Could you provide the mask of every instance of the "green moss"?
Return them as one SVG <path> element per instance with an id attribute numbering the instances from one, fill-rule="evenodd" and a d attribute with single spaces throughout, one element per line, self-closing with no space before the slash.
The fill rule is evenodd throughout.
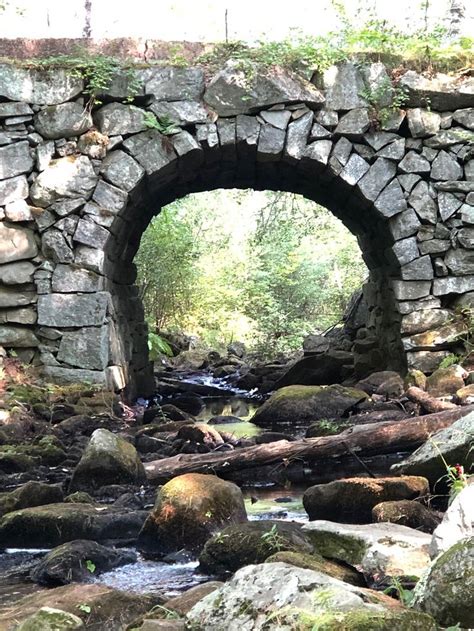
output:
<path id="1" fill-rule="evenodd" d="M 273 630 L 277 624 L 285 628 L 285 624 L 294 631 L 435 631 L 439 628 L 431 616 L 410 610 L 391 611 L 387 610 L 379 611 L 364 609 L 348 612 L 332 611 L 321 611 L 315 612 L 289 607 L 272 613 L 267 619 L 263 627 L 265 631 Z"/>
<path id="2" fill-rule="evenodd" d="M 319 554 L 326 558 L 338 559 L 344 561 L 353 565 L 361 563 L 366 551 L 366 544 L 362 541 L 348 535 L 336 533 L 324 532 L 313 530 L 308 530 L 307 534 Z"/>

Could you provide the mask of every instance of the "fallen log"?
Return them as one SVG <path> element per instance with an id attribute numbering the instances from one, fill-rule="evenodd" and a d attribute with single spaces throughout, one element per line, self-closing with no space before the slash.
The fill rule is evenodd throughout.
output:
<path id="1" fill-rule="evenodd" d="M 417 387 L 413 386 L 406 391 L 406 396 L 412 401 L 420 405 L 428 414 L 440 412 L 457 408 L 456 404 L 441 400 L 429 395 L 428 393 Z"/>
<path id="2" fill-rule="evenodd" d="M 455 421 L 474 410 L 474 404 L 430 415 L 414 417 L 399 421 L 354 426 L 337 435 L 303 439 L 292 442 L 284 440 L 230 451 L 201 454 L 181 454 L 144 464 L 148 479 L 153 484 L 162 484 L 176 476 L 190 472 L 211 473 L 225 476 L 228 472 L 276 463 L 286 465 L 297 460 L 309 462 L 321 459 L 327 459 L 355 453 L 360 457 L 386 454 L 402 451 L 412 451 L 422 444 L 430 435 L 449 426 Z"/>

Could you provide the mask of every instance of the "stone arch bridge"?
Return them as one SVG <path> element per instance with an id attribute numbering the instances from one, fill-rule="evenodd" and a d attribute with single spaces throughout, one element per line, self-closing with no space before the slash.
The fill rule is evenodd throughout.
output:
<path id="1" fill-rule="evenodd" d="M 409 96 L 405 110 L 391 108 L 388 74 L 381 63 L 360 67 L 345 62 L 311 82 L 278 69 L 246 75 L 231 63 L 209 78 L 201 68 L 148 67 L 139 70 L 140 88 L 132 105 L 127 100 L 126 79 L 116 79 L 99 105 L 88 109 L 82 80 L 61 69 L 42 71 L 7 65 L 0 66 L 0 345 L 42 368 L 51 381 L 91 381 L 146 394 L 152 387 L 143 310 L 136 290 L 134 259 L 143 231 L 161 207 L 188 193 L 230 187 L 278 190 L 298 193 L 327 207 L 356 235 L 371 276 L 363 291 L 370 311 L 362 345 L 367 352 L 356 357 L 361 374 L 368 365 L 398 369 L 415 366 L 429 372 L 434 369 L 466 332 L 466 323 L 456 317 L 457 306 L 469 304 L 474 288 L 474 164 L 473 160 L 474 80 L 426 79 L 409 70 L 399 81 Z M 153 121 L 173 120 L 178 133 L 161 133 Z M 378 114 L 368 101 L 376 93 Z"/>

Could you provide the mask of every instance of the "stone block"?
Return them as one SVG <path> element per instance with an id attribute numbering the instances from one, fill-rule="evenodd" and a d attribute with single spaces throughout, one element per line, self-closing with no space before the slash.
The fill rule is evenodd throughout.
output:
<path id="1" fill-rule="evenodd" d="M 51 70 L 22 68 L 11 64 L 0 65 L 0 96 L 13 101 L 23 101 L 31 104 L 48 105 L 53 105 L 65 102 L 79 95 L 83 89 L 83 80 L 63 69 L 57 68 Z"/>
<path id="2" fill-rule="evenodd" d="M 19 200 L 26 199 L 28 196 L 28 183 L 25 175 L 21 175 L 13 178 L 0 181 L 0 205 L 4 205 Z"/>
<path id="3" fill-rule="evenodd" d="M 30 196 L 35 205 L 44 208 L 48 207 L 55 202 L 70 198 L 81 198 L 88 199 L 96 184 L 98 178 L 88 157 L 82 156 L 70 156 L 51 161 L 47 168 L 41 172 L 31 187 Z"/>
<path id="4" fill-rule="evenodd" d="M 324 96 L 316 87 L 303 79 L 297 78 L 279 68 L 275 68 L 265 74 L 259 73 L 257 67 L 254 79 L 248 80 L 244 72 L 230 62 L 227 67 L 219 71 L 210 81 L 204 95 L 204 100 L 219 116 L 226 117 L 254 112 L 276 104 L 304 103 L 312 109 L 319 108 L 324 102 Z"/>
<path id="5" fill-rule="evenodd" d="M 53 105 L 39 111 L 34 118 L 34 124 L 36 131 L 40 133 L 43 138 L 52 139 L 68 138 L 72 136 L 78 136 L 86 132 L 92 125 L 92 118 L 88 110 L 83 107 L 79 102 L 68 102 L 58 105 Z"/>
<path id="6" fill-rule="evenodd" d="M 365 83 L 360 69 L 354 64 L 347 62 L 332 66 L 325 71 L 323 77 L 323 86 L 326 99 L 326 107 L 331 110 L 350 110 L 356 108 L 368 107 L 368 103 L 361 95 L 365 90 Z"/>
<path id="7" fill-rule="evenodd" d="M 80 292 L 89 293 L 102 290 L 104 285 L 104 278 L 90 270 L 78 268 L 71 265 L 66 265 L 58 264 L 54 270 L 52 278 L 52 289 L 53 293 L 69 293 Z"/>
<path id="8" fill-rule="evenodd" d="M 123 145 L 144 169 L 149 174 L 153 174 L 168 166 L 176 159 L 176 155 L 169 140 L 163 136 L 156 130 L 152 130 L 143 132 L 130 137 L 122 143 Z"/>
<path id="9" fill-rule="evenodd" d="M 58 361 L 66 363 L 81 368 L 93 370 L 102 370 L 107 366 L 108 360 L 108 326 L 102 326 L 100 327 L 85 327 L 77 331 L 71 331 L 65 332 L 61 340 L 59 351 L 57 357 Z"/>
<path id="10" fill-rule="evenodd" d="M 33 282 L 33 274 L 36 268 L 34 264 L 28 261 L 20 261 L 2 265 L 0 265 L 0 283 L 7 285 L 27 284 Z"/>
<path id="11" fill-rule="evenodd" d="M 474 290 L 474 275 L 469 276 L 462 276 L 454 277 L 436 278 L 433 283 L 433 294 L 436 296 L 440 296 L 453 293 L 454 294 L 461 294 L 472 291 Z"/>
<path id="12" fill-rule="evenodd" d="M 31 329 L 12 325 L 2 325 L 0 327 L 0 346 L 24 348 L 29 348 L 38 346 L 39 343 L 37 338 Z"/>
<path id="13" fill-rule="evenodd" d="M 38 325 L 43 326 L 64 328 L 75 327 L 100 326 L 104 324 L 108 304 L 109 296 L 108 292 L 95 292 L 97 293 L 80 295 L 74 294 L 51 294 L 39 296 L 38 301 Z"/>
<path id="14" fill-rule="evenodd" d="M 0 264 L 9 263 L 15 261 L 34 258 L 38 254 L 38 249 L 34 233 L 32 230 L 26 228 L 13 226 L 0 221 Z"/>
<path id="15" fill-rule="evenodd" d="M 392 286 L 396 299 L 400 301 L 411 300 L 416 300 L 429 295 L 431 288 L 431 281 L 414 281 L 392 280 Z"/>
<path id="16" fill-rule="evenodd" d="M 145 70 L 144 74 L 145 84 L 145 94 L 154 96 L 156 101 L 170 101 L 172 102 L 186 100 L 199 102 L 204 92 L 205 82 L 203 69 L 197 68 L 189 68 L 165 67 L 163 68 L 154 68 Z"/>
<path id="17" fill-rule="evenodd" d="M 313 124 L 313 112 L 308 112 L 300 118 L 289 125 L 287 135 L 285 149 L 285 156 L 289 158 L 292 161 L 297 161 L 301 159 L 306 147 L 309 134 Z"/>
<path id="18" fill-rule="evenodd" d="M 31 171 L 34 163 L 28 142 L 24 141 L 0 147 L 0 180 L 4 180 Z"/>
<path id="19" fill-rule="evenodd" d="M 78 223 L 77 228 L 74 234 L 74 241 L 95 248 L 100 249 L 104 248 L 110 236 L 110 234 L 108 230 L 92 221 L 89 221 L 85 219 L 80 219 Z"/>
<path id="20" fill-rule="evenodd" d="M 17 290 L 17 289 L 5 286 L 5 287 L 0 286 L 0 308 L 18 307 L 28 305 L 36 302 L 36 292 L 29 290 Z"/>
<path id="21" fill-rule="evenodd" d="M 393 178 L 396 172 L 396 166 L 390 161 L 384 158 L 378 158 L 368 171 L 358 183 L 357 186 L 366 199 L 373 201 L 375 200 L 384 188 Z"/>
<path id="22" fill-rule="evenodd" d="M 286 136 L 286 132 L 280 129 L 276 128 L 269 124 L 262 125 L 259 137 L 257 154 L 259 161 L 274 161 L 279 159 L 282 154 L 285 143 Z"/>
<path id="23" fill-rule="evenodd" d="M 145 123 L 145 111 L 133 105 L 118 103 L 110 103 L 97 110 L 94 114 L 94 122 L 101 133 L 110 136 L 126 134 L 134 134 L 148 129 Z"/>
<path id="24" fill-rule="evenodd" d="M 116 150 L 108 154 L 101 164 L 100 171 L 104 178 L 112 184 L 128 192 L 132 190 L 142 179 L 145 173 L 144 168 L 130 156 L 121 150 Z"/>
<path id="25" fill-rule="evenodd" d="M 403 280 L 430 280 L 434 278 L 433 267 L 431 261 L 431 257 L 428 255 L 416 259 L 402 266 L 400 272 L 401 276 Z"/>

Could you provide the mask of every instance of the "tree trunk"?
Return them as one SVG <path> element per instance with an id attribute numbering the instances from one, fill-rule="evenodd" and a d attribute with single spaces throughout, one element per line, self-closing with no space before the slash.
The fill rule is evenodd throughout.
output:
<path id="1" fill-rule="evenodd" d="M 231 452 L 202 454 L 183 454 L 150 462 L 145 464 L 148 480 L 154 484 L 163 484 L 175 476 L 195 472 L 216 474 L 225 476 L 228 472 L 276 463 L 286 465 L 295 460 L 312 461 L 350 455 L 352 450 L 359 457 L 413 450 L 423 443 L 430 435 L 449 426 L 455 421 L 474 410 L 474 404 L 430 415 L 411 418 L 395 422 L 384 422 L 373 424 L 355 426 L 335 436 L 311 438 L 290 442 L 284 440 L 235 450 Z"/>

